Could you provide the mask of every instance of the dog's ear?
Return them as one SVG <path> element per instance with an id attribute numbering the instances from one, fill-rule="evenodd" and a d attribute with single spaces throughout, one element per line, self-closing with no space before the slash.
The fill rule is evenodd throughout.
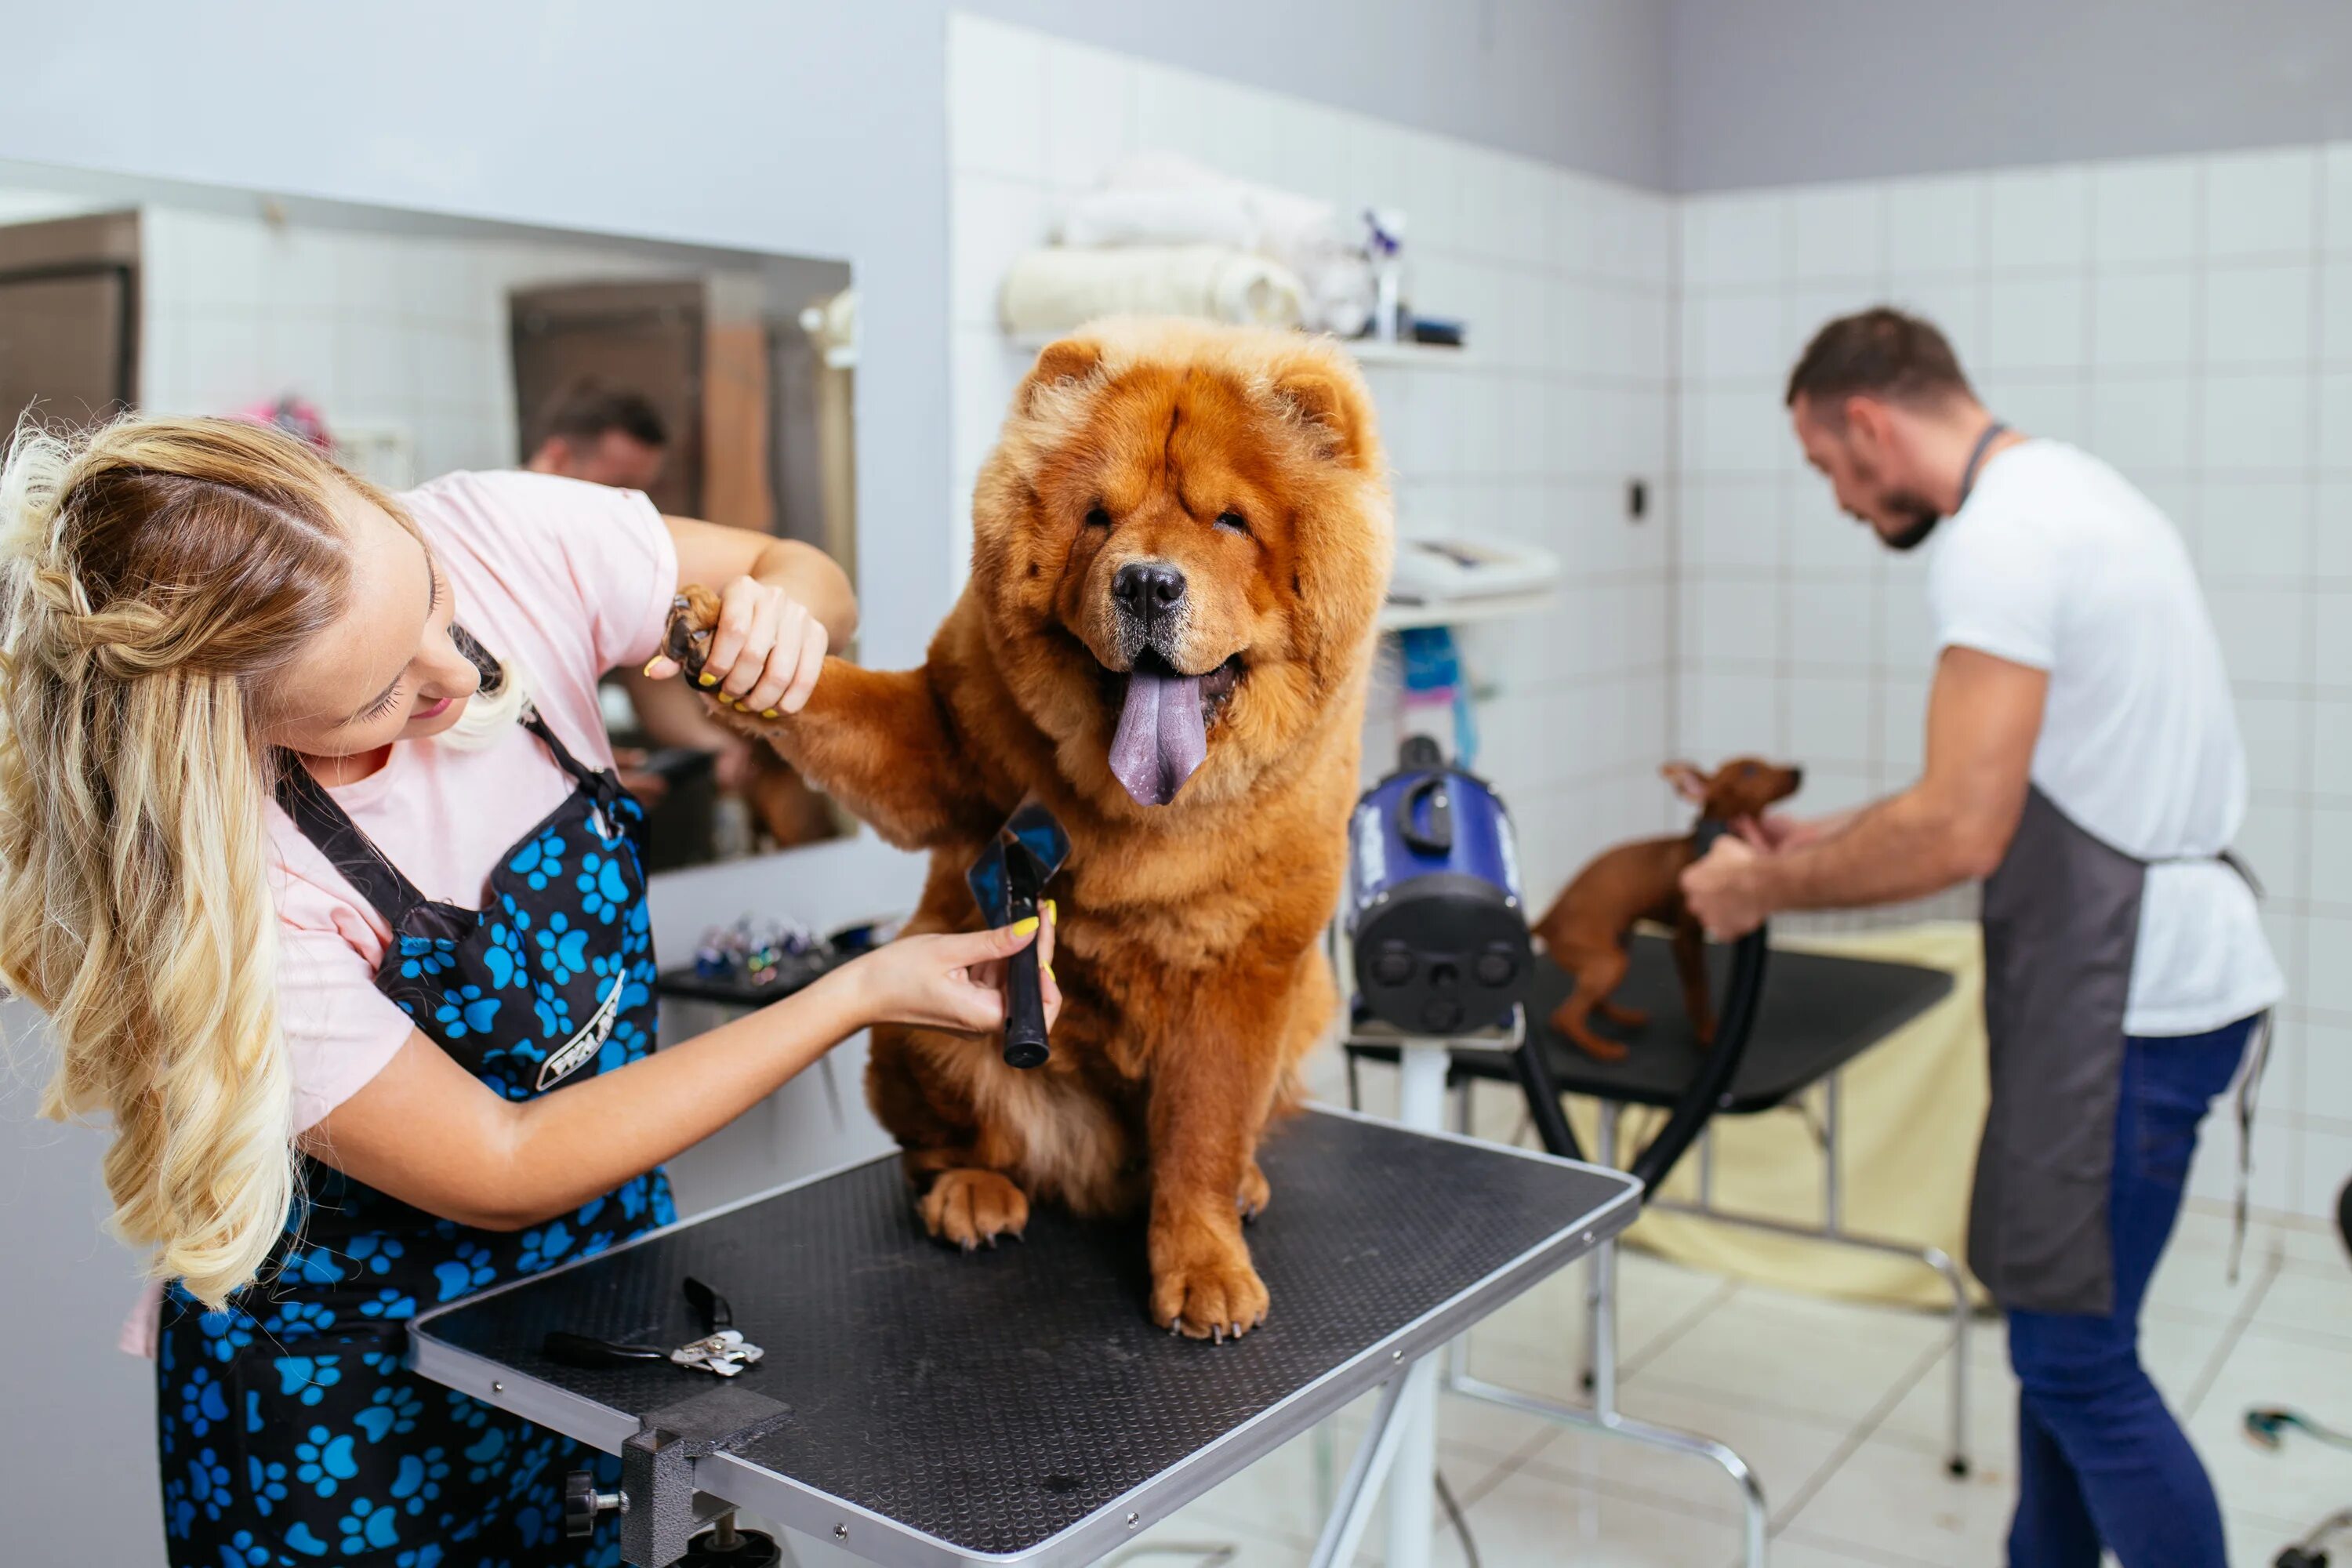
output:
<path id="1" fill-rule="evenodd" d="M 1276 400 L 1308 435 L 1322 457 L 1347 467 L 1362 468 L 1368 456 L 1370 413 L 1361 387 L 1321 366 L 1307 363 L 1278 374 L 1272 388 Z"/>
<path id="2" fill-rule="evenodd" d="M 1676 795 L 1693 805 L 1704 804 L 1711 779 L 1705 772 L 1687 761 L 1674 761 L 1662 765 L 1661 773 L 1673 786 Z"/>
<path id="3" fill-rule="evenodd" d="M 1034 413 L 1040 395 L 1068 384 L 1084 381 L 1094 374 L 1103 361 L 1099 346 L 1076 337 L 1056 340 L 1041 350 L 1032 369 L 1021 385 L 1015 403 L 1024 414 Z"/>

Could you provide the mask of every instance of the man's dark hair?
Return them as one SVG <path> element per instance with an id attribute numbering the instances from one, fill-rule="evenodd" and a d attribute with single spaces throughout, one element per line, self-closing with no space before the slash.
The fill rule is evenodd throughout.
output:
<path id="1" fill-rule="evenodd" d="M 1784 401 L 1790 407 L 1801 395 L 1807 399 L 1816 417 L 1841 423 L 1846 398 L 1860 395 L 1915 407 L 1940 405 L 1957 396 L 1975 395 L 1947 339 L 1931 322 L 1891 308 L 1879 307 L 1829 321 L 1811 338 L 1789 376 Z"/>
<path id="2" fill-rule="evenodd" d="M 556 437 L 581 445 L 593 444 L 608 431 L 616 430 L 648 447 L 664 449 L 669 441 L 667 427 L 653 404 L 641 395 L 585 375 L 562 384 L 548 400 L 540 416 L 539 443 Z"/>

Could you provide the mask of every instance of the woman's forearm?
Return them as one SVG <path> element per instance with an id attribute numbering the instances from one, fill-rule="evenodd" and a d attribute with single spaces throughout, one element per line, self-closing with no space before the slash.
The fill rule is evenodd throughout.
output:
<path id="1" fill-rule="evenodd" d="M 568 1212 L 715 1133 L 865 1025 L 851 1004 L 854 978 L 838 970 L 781 1002 L 656 1052 L 644 1059 L 517 1106 L 508 1155 L 511 1214 L 506 1224 L 520 1228 Z"/>
<path id="2" fill-rule="evenodd" d="M 826 630 L 829 647 L 837 650 L 846 647 L 857 628 L 857 608 L 852 585 L 837 563 L 813 546 L 796 541 L 776 540 L 765 546 L 747 576 L 782 590 L 803 605 Z"/>
<path id="3" fill-rule="evenodd" d="M 304 1138 L 306 1150 L 352 1177 L 426 1212 L 481 1229 L 520 1229 L 564 1214 L 676 1155 L 722 1127 L 870 1021 L 860 977 L 847 965 L 775 1004 L 633 1062 L 518 1104 L 500 1098 L 422 1033 L 413 1034 L 389 1064 Z"/>

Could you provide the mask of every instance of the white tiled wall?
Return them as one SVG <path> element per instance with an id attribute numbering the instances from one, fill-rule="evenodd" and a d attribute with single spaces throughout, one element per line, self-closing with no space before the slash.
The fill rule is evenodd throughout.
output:
<path id="1" fill-rule="evenodd" d="M 2255 1200 L 2267 1208 L 2321 1214 L 2352 1161 L 2352 145 L 1778 190 L 1689 200 L 1681 208 L 1679 428 L 1682 494 L 1678 742 L 1705 756 L 1755 747 L 1807 763 L 1806 805 L 1822 809 L 1904 784 L 1917 769 L 1927 661 L 1918 562 L 1889 556 L 1835 509 L 1785 430 L 1780 383 L 1808 334 L 1828 316 L 1886 299 L 1926 312 L 1947 330 L 1990 407 L 2026 430 L 2078 442 L 2122 468 L 2175 518 L 2199 559 L 2237 691 L 2255 786 L 2242 846 L 2269 882 L 2269 924 L 2293 985 L 2256 1142 Z M 2201 1195 L 2222 1196 L 2234 1140 L 2215 1120 L 2198 1181 Z"/>
<path id="2" fill-rule="evenodd" d="M 158 413 L 220 414 L 291 392 L 318 404 L 330 424 L 400 425 L 414 437 L 418 475 L 513 464 L 518 447 L 506 295 L 513 288 L 549 283 L 695 276 L 696 267 L 631 249 L 555 237 L 429 234 L 265 222 L 259 217 L 152 204 L 142 209 L 146 310 L 141 401 Z"/>
<path id="3" fill-rule="evenodd" d="M 1548 544 L 1566 557 L 1570 576 L 1555 615 L 1477 628 L 1465 642 L 1476 676 L 1495 689 L 1481 709 L 1482 768 L 1500 784 L 1520 826 L 1529 886 L 1545 896 L 1597 847 L 1666 820 L 1667 798 L 1654 773 L 1666 745 L 1668 527 L 1660 481 L 1667 468 L 1671 203 L 1664 198 L 1386 122 L 959 15 L 949 31 L 954 452 L 942 479 L 949 544 L 960 558 L 968 551 L 971 486 L 1031 355 L 1007 346 L 996 315 L 997 286 L 1012 258 L 1047 238 L 1058 201 L 1087 187 L 1108 163 L 1130 151 L 1176 151 L 1233 174 L 1335 200 L 1346 211 L 1391 205 L 1408 215 L 1411 298 L 1422 313 L 1466 319 L 1473 346 L 1460 363 L 1369 371 L 1393 468 L 1401 531 L 1488 528 Z M 1651 513 L 1639 526 L 1625 520 L 1624 483 L 1636 476 L 1651 483 Z M 1375 720 L 1368 762 L 1392 754 L 1393 732 Z"/>

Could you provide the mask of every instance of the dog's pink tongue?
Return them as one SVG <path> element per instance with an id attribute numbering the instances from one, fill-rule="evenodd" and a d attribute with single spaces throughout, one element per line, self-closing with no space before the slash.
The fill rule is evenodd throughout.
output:
<path id="1" fill-rule="evenodd" d="M 1136 802 L 1146 806 L 1166 805 L 1205 758 L 1206 742 L 1198 677 L 1160 675 L 1139 668 L 1129 674 L 1122 714 L 1109 751 L 1110 768 Z"/>

